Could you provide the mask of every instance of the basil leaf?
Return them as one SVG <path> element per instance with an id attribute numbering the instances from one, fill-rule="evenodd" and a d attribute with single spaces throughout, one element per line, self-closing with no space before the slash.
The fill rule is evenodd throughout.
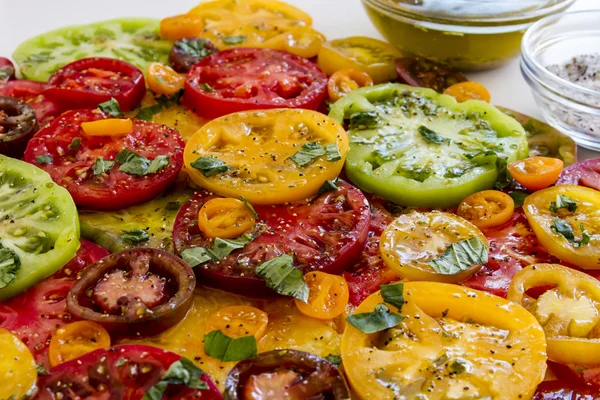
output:
<path id="1" fill-rule="evenodd" d="M 384 302 L 394 306 L 397 308 L 400 313 L 405 302 L 403 294 L 403 283 L 402 282 L 398 283 L 385 285 L 380 286 L 381 291 L 381 295 Z"/>
<path id="2" fill-rule="evenodd" d="M 462 360 L 461 359 L 457 359 L 451 364 L 450 364 L 449 368 L 451 372 L 456 374 L 460 374 L 466 371 L 466 367 L 467 367 L 466 363 Z"/>
<path id="3" fill-rule="evenodd" d="M 169 384 L 178 385 L 184 385 L 191 389 L 200 390 L 208 390 L 208 384 L 199 378 L 204 374 L 203 370 L 197 366 L 190 360 L 184 357 L 181 358 L 181 359 L 173 363 L 161 378 L 161 380 L 149 389 L 144 395 L 142 400 L 161 400 Z"/>
<path id="4" fill-rule="evenodd" d="M 580 228 L 582 232 L 582 238 L 580 242 L 579 243 L 580 247 L 582 245 L 587 245 L 590 243 L 591 237 L 587 231 L 585 229 L 583 223 L 581 223 L 580 226 Z"/>
<path id="5" fill-rule="evenodd" d="M 209 249 L 202 247 L 196 246 L 198 247 L 193 247 L 185 249 L 179 253 L 182 258 L 190 267 L 194 267 L 208 261 L 213 260 L 213 256 Z"/>
<path id="6" fill-rule="evenodd" d="M 302 167 L 308 165 L 318 158 L 322 156 L 328 154 L 323 146 L 316 142 L 310 142 L 303 145 L 302 149 L 297 152 L 292 156 L 288 158 L 298 165 Z"/>
<path id="7" fill-rule="evenodd" d="M 440 136 L 439 134 L 425 126 L 421 125 L 418 129 L 419 133 L 421 134 L 422 138 L 429 142 L 436 144 L 450 144 L 450 139 Z"/>
<path id="8" fill-rule="evenodd" d="M 73 138 L 68 148 L 71 151 L 75 151 L 79 149 L 80 148 L 81 140 L 83 140 L 79 137 L 74 137 L 76 138 Z"/>
<path id="9" fill-rule="evenodd" d="M 216 238 L 211 252 L 216 260 L 220 260 L 228 255 L 232 252 L 237 249 L 243 248 L 246 244 L 253 240 L 253 236 L 249 234 L 245 234 L 235 239 L 228 239 Z"/>
<path id="10" fill-rule="evenodd" d="M 579 247 L 583 245 L 588 245 L 591 239 L 591 237 L 584 227 L 583 223 L 580 224 L 580 228 L 582 233 L 582 239 L 578 241 L 575 237 L 574 231 L 569 223 L 559 218 L 555 218 L 551 226 L 551 230 L 561 235 L 575 247 Z"/>
<path id="11" fill-rule="evenodd" d="M 20 270 L 21 265 L 20 260 L 17 254 L 10 249 L 4 248 L 0 246 L 0 288 L 3 288 L 9 285 L 16 277 L 17 272 Z"/>
<path id="12" fill-rule="evenodd" d="M 348 316 L 346 320 L 352 325 L 364 333 L 370 334 L 394 327 L 401 323 L 405 317 L 395 313 L 392 313 L 384 303 L 381 303 L 375 306 L 375 310 L 371 312 L 355 314 Z"/>
<path id="13" fill-rule="evenodd" d="M 342 363 L 342 359 L 340 355 L 339 355 L 330 354 L 325 357 L 324 358 L 328 361 L 336 366 L 338 366 Z"/>
<path id="14" fill-rule="evenodd" d="M 326 156 L 327 161 L 333 162 L 341 160 L 341 155 L 339 151 L 339 148 L 337 143 L 330 143 L 325 146 Z"/>
<path id="15" fill-rule="evenodd" d="M 477 236 L 454 243 L 447 248 L 443 255 L 427 262 L 433 268 L 436 273 L 444 275 L 454 275 L 466 270 L 474 265 L 485 264 L 488 260 L 488 246 L 483 243 Z"/>
<path id="16" fill-rule="evenodd" d="M 154 115 L 161 112 L 163 110 L 163 106 L 159 104 L 156 104 L 151 106 L 143 108 L 139 111 L 135 117 L 137 119 L 145 121 L 151 121 Z"/>
<path id="17" fill-rule="evenodd" d="M 124 357 L 120 357 L 116 362 L 115 365 L 116 367 L 120 367 L 126 364 L 127 362 L 127 361 Z"/>
<path id="18" fill-rule="evenodd" d="M 213 53 L 214 52 L 206 48 L 207 40 L 203 39 L 195 38 L 184 38 L 176 41 L 175 46 L 182 51 L 191 56 L 197 58 L 204 58 Z"/>
<path id="19" fill-rule="evenodd" d="M 212 156 L 206 157 L 200 157 L 189 165 L 193 166 L 192 167 L 201 171 L 205 177 L 209 177 L 214 175 L 228 171 L 233 168 L 226 165 L 223 161 L 216 158 Z"/>
<path id="20" fill-rule="evenodd" d="M 223 42 L 226 44 L 230 45 L 239 44 L 243 42 L 247 36 L 248 35 L 242 35 L 238 36 L 228 36 L 223 38 Z"/>
<path id="21" fill-rule="evenodd" d="M 255 337 L 253 335 L 236 338 L 232 338 L 224 334 L 219 330 L 211 332 L 204 336 L 204 347 L 206 354 L 212 357 L 225 362 L 232 361 L 239 361 L 256 356 L 257 354 L 257 345 Z"/>
<path id="22" fill-rule="evenodd" d="M 561 209 L 565 208 L 567 211 L 572 212 L 576 211 L 578 207 L 576 201 L 569 197 L 561 194 L 556 196 L 556 201 L 551 202 L 549 208 L 550 212 L 557 213 Z"/>
<path id="23" fill-rule="evenodd" d="M 95 160 L 95 161 L 92 168 L 94 177 L 95 176 L 100 175 L 100 174 L 105 173 L 112 169 L 116 162 L 115 161 L 105 160 L 103 158 L 99 158 Z"/>
<path id="24" fill-rule="evenodd" d="M 199 86 L 202 90 L 213 92 L 217 90 L 208 84 L 206 83 L 203 83 L 199 84 Z"/>
<path id="25" fill-rule="evenodd" d="M 309 289 L 303 278 L 302 271 L 293 267 L 293 256 L 284 254 L 262 263 L 256 270 L 257 275 L 264 278 L 267 286 L 279 294 L 296 298 L 304 302 L 308 302 Z"/>
<path id="26" fill-rule="evenodd" d="M 373 129 L 381 124 L 381 119 L 379 115 L 376 111 L 370 111 L 366 112 L 361 112 L 355 113 L 350 116 L 349 129 Z"/>
<path id="27" fill-rule="evenodd" d="M 168 166 L 169 164 L 169 156 L 160 155 L 150 162 L 150 165 L 148 169 L 145 174 L 151 174 L 155 173 Z"/>
<path id="28" fill-rule="evenodd" d="M 50 374 L 48 370 L 40 363 L 37 363 L 35 367 L 36 367 L 36 371 L 38 376 L 43 376 L 48 375 Z"/>
<path id="29" fill-rule="evenodd" d="M 323 184 L 319 189 L 316 196 L 320 196 L 325 193 L 331 191 L 337 191 L 338 189 L 337 185 L 338 178 L 333 179 L 335 180 L 326 180 Z"/>
<path id="30" fill-rule="evenodd" d="M 521 207 L 524 203 L 525 199 L 530 195 L 526 193 L 519 191 L 514 191 L 509 194 L 509 196 L 513 199 L 515 206 L 515 208 Z"/>
<path id="31" fill-rule="evenodd" d="M 240 196 L 240 200 L 251 210 L 253 214 L 255 219 L 258 220 L 259 218 L 258 214 L 252 205 L 244 196 Z"/>
<path id="32" fill-rule="evenodd" d="M 121 231 L 120 238 L 126 242 L 132 244 L 138 244 L 149 240 L 149 236 L 147 231 L 142 229 L 132 229 L 134 230 L 124 231 L 126 230 Z"/>
<path id="33" fill-rule="evenodd" d="M 46 155 L 42 155 L 36 156 L 36 162 L 39 164 L 49 164 L 53 162 L 53 157 L 49 155 L 45 154 Z"/>
<path id="34" fill-rule="evenodd" d="M 115 98 L 111 98 L 111 99 L 105 102 L 99 104 L 98 107 L 99 109 L 110 116 L 115 117 L 119 117 L 124 115 L 121 110 L 119 104 Z"/>
<path id="35" fill-rule="evenodd" d="M 169 156 L 158 156 L 152 161 L 141 155 L 132 151 L 124 149 L 117 154 L 116 159 L 121 165 L 118 170 L 131 175 L 144 176 L 155 173 L 169 165 Z"/>

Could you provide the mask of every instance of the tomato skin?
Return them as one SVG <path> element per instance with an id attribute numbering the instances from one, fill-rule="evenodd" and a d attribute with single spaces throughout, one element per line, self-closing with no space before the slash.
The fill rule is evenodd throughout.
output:
<path id="1" fill-rule="evenodd" d="M 16 98 L 24 101 L 34 108 L 39 126 L 42 127 L 47 124 L 60 114 L 61 110 L 58 104 L 48 98 L 45 93 L 49 86 L 45 83 L 41 82 L 24 80 L 15 80 L 0 84 L 0 96 L 7 96 Z"/>
<path id="2" fill-rule="evenodd" d="M 301 57 L 275 50 L 267 49 L 238 48 L 218 52 L 204 58 L 194 65 L 187 74 L 183 99 L 183 103 L 194 110 L 199 116 L 209 119 L 213 119 L 226 114 L 247 110 L 281 108 L 300 108 L 316 110 L 326 97 L 327 78 L 318 67 L 311 62 Z M 201 88 L 205 83 L 214 90 Z"/>
<path id="3" fill-rule="evenodd" d="M 122 111 L 129 111 L 140 103 L 146 92 L 144 76 L 141 70 L 128 62 L 107 58 L 93 57 L 79 60 L 66 65 L 54 73 L 48 81 L 50 87 L 43 93 L 59 104 L 63 110 L 87 108 L 94 108 L 99 104 L 114 98 L 119 104 Z"/>
<path id="4" fill-rule="evenodd" d="M 87 137 L 80 128 L 81 123 L 105 119 L 106 115 L 98 110 L 75 110 L 63 114 L 47 127 L 39 131 L 30 141 L 24 155 L 24 160 L 46 170 L 58 184 L 66 188 L 71 194 L 77 205 L 96 209 L 117 209 L 145 202 L 157 196 L 175 181 L 183 163 L 184 142 L 178 132 L 168 127 L 133 119 L 133 128 L 130 135 L 115 137 L 104 136 Z M 114 160 L 118 152 L 125 148 L 152 159 L 159 155 L 169 155 L 169 165 L 155 173 L 141 177 L 127 174 L 118 170 L 117 164 L 104 176 L 94 177 L 90 171 L 97 157 L 101 157 L 107 160 Z M 36 157 L 44 154 L 53 156 L 53 163 L 38 165 Z M 82 138 L 78 150 L 72 151 L 68 148 L 74 138 Z"/>

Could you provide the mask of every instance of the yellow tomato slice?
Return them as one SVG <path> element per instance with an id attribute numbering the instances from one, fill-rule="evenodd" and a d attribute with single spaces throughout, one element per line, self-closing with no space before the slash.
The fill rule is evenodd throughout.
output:
<path id="1" fill-rule="evenodd" d="M 556 182 L 562 171 L 564 164 L 562 160 L 551 157 L 536 156 L 512 162 L 508 165 L 508 170 L 513 178 L 520 184 L 530 190 L 540 190 L 548 187 Z"/>
<path id="2" fill-rule="evenodd" d="M 131 119 L 110 118 L 89 122 L 85 122 L 81 123 L 81 127 L 85 135 L 90 136 L 122 136 L 130 133 L 133 127 L 133 123 Z"/>
<path id="3" fill-rule="evenodd" d="M 343 166 L 348 147 L 348 137 L 341 125 L 332 119 L 315 111 L 296 109 L 274 109 L 270 110 L 242 112 L 227 115 L 214 120 L 203 126 L 190 140 L 185 148 L 184 157 L 187 172 L 194 182 L 205 189 L 223 196 L 237 198 L 243 196 L 254 204 L 278 204 L 305 199 L 315 194 L 325 181 L 337 177 Z M 303 149 L 303 145 L 337 146 L 341 158 L 330 162 L 325 154 L 302 166 L 290 158 Z M 220 172 L 206 172 L 196 168 L 199 159 L 220 163 L 229 169 Z"/>
<path id="4" fill-rule="evenodd" d="M 558 264 L 535 264 L 527 267 L 516 274 L 509 289 L 507 298 L 512 301 L 523 306 L 535 316 L 544 329 L 547 341 L 549 359 L 562 364 L 595 365 L 600 364 L 600 281 L 586 274 Z M 536 299 L 528 295 L 527 291 L 534 288 L 549 288 Z"/>
<path id="5" fill-rule="evenodd" d="M 312 23 L 312 18 L 305 12 L 293 6 L 282 1 L 274 0 L 214 0 L 202 2 L 189 11 L 191 13 L 201 15 L 205 14 L 213 17 L 220 12 L 230 12 L 241 17 L 252 17 L 257 15 L 265 18 L 291 20 L 299 21 L 309 27 Z"/>
<path id="6" fill-rule="evenodd" d="M 21 340 L 5 329 L 0 328 L 0 347 L 1 351 L 0 362 L 0 398 L 5 399 L 21 399 L 26 397 L 26 395 L 35 383 L 37 378 L 36 365 L 33 356 L 27 346 Z"/>
<path id="7" fill-rule="evenodd" d="M 457 214 L 472 223 L 480 229 L 496 227 L 504 224 L 510 220 L 514 213 L 514 201 L 508 194 L 495 190 L 485 190 L 471 195 L 464 199 L 460 204 L 457 210 Z"/>
<path id="8" fill-rule="evenodd" d="M 50 365 L 54 366 L 73 359 L 77 358 L 95 350 L 110 347 L 110 337 L 107 331 L 97 323 L 89 321 L 77 321 L 69 324 L 57 330 L 51 339 L 48 353 Z"/>
<path id="9" fill-rule="evenodd" d="M 373 85 L 373 81 L 367 73 L 353 69 L 345 68 L 335 72 L 328 80 L 328 92 L 330 100 L 336 101 L 343 97 L 352 91 L 362 87 Z"/>
<path id="10" fill-rule="evenodd" d="M 572 185 L 559 185 L 535 192 L 526 198 L 523 207 L 528 220 L 539 241 L 549 253 L 578 267 L 585 269 L 600 269 L 600 192 L 585 187 Z M 570 211 L 566 208 L 561 208 L 553 211 L 559 196 L 565 196 L 576 203 L 576 210 Z"/>
<path id="11" fill-rule="evenodd" d="M 203 19 L 192 14 L 183 14 L 165 18 L 160 23 L 160 33 L 162 37 L 171 40 L 177 40 L 189 37 L 198 37 L 203 31 Z"/>
<path id="12" fill-rule="evenodd" d="M 156 94 L 169 96 L 177 93 L 183 89 L 185 81 L 185 75 L 176 73 L 171 67 L 157 62 L 153 62 L 148 67 L 146 77 L 147 83 L 150 89 Z"/>
<path id="13" fill-rule="evenodd" d="M 349 37 L 347 38 L 334 40 L 323 43 L 318 55 L 318 64 L 327 75 L 331 76 L 337 71 L 344 68 L 350 68 L 365 72 L 372 78 L 375 84 L 387 82 L 396 79 L 397 75 L 394 61 L 401 56 L 400 52 L 392 45 L 376 39 L 365 37 Z"/>
<path id="14" fill-rule="evenodd" d="M 268 314 L 257 308 L 249 306 L 228 306 L 220 309 L 209 317 L 205 325 L 204 331 L 208 333 L 218 329 L 226 335 L 234 338 L 238 338 L 246 336 L 254 336 L 258 341 L 263 337 L 266 331 L 268 323 Z"/>
<path id="15" fill-rule="evenodd" d="M 452 96 L 459 102 L 463 102 L 469 100 L 477 100 L 484 101 L 489 103 L 491 99 L 491 96 L 487 89 L 482 85 L 476 82 L 470 81 L 460 82 L 450 86 L 444 90 L 444 94 Z"/>
<path id="16" fill-rule="evenodd" d="M 400 216 L 390 223 L 383 233 L 380 240 L 380 253 L 386 265 L 401 277 L 410 280 L 420 280 L 446 282 L 451 283 L 460 281 L 465 279 L 480 269 L 482 265 L 474 265 L 465 270 L 453 275 L 438 274 L 428 262 L 441 256 L 449 246 L 459 241 L 477 237 L 487 246 L 487 239 L 479 229 L 468 221 L 456 215 L 437 211 L 431 212 L 415 212 Z"/>
<path id="17" fill-rule="evenodd" d="M 331 319 L 343 314 L 348 303 L 349 299 L 349 291 L 347 283 L 344 277 L 318 271 L 314 272 L 310 272 L 304 275 L 304 279 L 309 288 L 309 298 L 307 303 L 295 298 L 295 304 L 302 313 L 310 317 L 318 319 Z"/>
<path id="18" fill-rule="evenodd" d="M 432 282 L 404 282 L 404 303 L 401 314 L 406 317 L 398 326 L 378 333 L 366 334 L 349 324 L 346 328 L 340 345 L 344 368 L 351 385 L 362 400 L 407 399 L 492 399 L 499 400 L 530 399 L 545 373 L 546 361 L 544 332 L 534 317 L 521 306 L 487 293 L 454 285 Z M 372 312 L 383 299 L 377 292 L 370 296 L 356 309 L 356 313 Z M 392 312 L 398 312 L 395 307 L 388 305 Z"/>
<path id="19" fill-rule="evenodd" d="M 252 229 L 256 223 L 253 211 L 245 204 L 240 200 L 229 198 L 215 198 L 204 203 L 199 212 L 198 223 L 199 228 L 208 238 L 222 238 L 226 239 L 235 238 Z"/>

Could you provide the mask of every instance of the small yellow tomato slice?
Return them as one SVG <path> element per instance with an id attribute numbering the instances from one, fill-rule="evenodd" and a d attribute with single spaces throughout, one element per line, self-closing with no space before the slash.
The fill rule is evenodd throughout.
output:
<path id="1" fill-rule="evenodd" d="M 315 111 L 296 109 L 274 109 L 268 110 L 242 112 L 230 114 L 211 121 L 202 127 L 187 143 L 184 154 L 186 170 L 192 180 L 200 186 L 214 193 L 227 197 L 239 198 L 243 196 L 253 204 L 278 204 L 305 199 L 314 195 L 326 180 L 331 180 L 338 176 L 342 168 L 349 145 L 347 134 L 339 123 L 328 117 Z M 303 149 L 303 145 L 317 144 L 323 147 L 337 148 L 340 158 L 334 158 L 330 161 L 326 155 L 316 157 L 304 165 L 297 164 L 291 157 Z M 195 167 L 199 159 L 208 160 L 228 167 L 228 169 L 217 173 L 207 173 Z"/>
<path id="2" fill-rule="evenodd" d="M 165 18 L 160 21 L 160 33 L 162 37 L 171 40 L 177 40 L 189 37 L 198 37 L 203 31 L 204 24 L 202 18 L 193 14 L 188 13 Z"/>
<path id="3" fill-rule="evenodd" d="M 347 326 L 342 337 L 341 352 L 345 373 L 359 398 L 364 400 L 421 399 L 493 399 L 498 400 L 531 399 L 539 382 L 543 380 L 546 368 L 545 339 L 543 330 L 534 317 L 521 306 L 487 293 L 455 285 L 433 282 L 404 282 L 405 303 L 400 313 L 406 318 L 397 326 L 377 333 L 366 334 L 351 325 Z M 376 306 L 384 301 L 377 291 L 360 304 L 355 313 L 373 312 Z M 394 306 L 387 305 L 392 312 L 399 312 Z"/>
<path id="4" fill-rule="evenodd" d="M 519 160 L 512 162 L 508 165 L 508 169 L 512 177 L 520 184 L 530 190 L 540 190 L 548 187 L 556 182 L 562 171 L 564 164 L 562 160 L 556 158 L 539 156 L 536 156 L 525 159 Z"/>
<path id="5" fill-rule="evenodd" d="M 559 185 L 535 192 L 527 197 L 524 202 L 523 209 L 530 225 L 539 241 L 548 252 L 558 258 L 583 269 L 600 269 L 600 192 L 589 188 L 572 185 Z M 556 204 L 559 195 L 566 196 L 575 202 L 577 207 L 572 213 L 565 208 L 553 211 L 553 204 Z"/>
<path id="6" fill-rule="evenodd" d="M 349 68 L 345 68 L 335 72 L 328 80 L 328 93 L 331 100 L 336 101 L 343 97 L 352 91 L 362 87 L 373 85 L 373 81 L 369 75 L 365 72 L 364 72 Z"/>
<path id="7" fill-rule="evenodd" d="M 495 190 L 485 190 L 471 195 L 464 199 L 460 204 L 457 210 L 458 215 L 472 223 L 476 226 L 481 229 L 497 227 L 506 223 L 511 219 L 514 213 L 514 201 L 508 194 Z"/>
<path id="8" fill-rule="evenodd" d="M 26 395 L 35 383 L 37 378 L 36 365 L 33 356 L 27 346 L 21 340 L 5 329 L 0 328 L 0 346 L 1 350 L 0 363 L 0 398 L 5 399 L 21 399 L 26 397 Z"/>
<path id="9" fill-rule="evenodd" d="M 133 127 L 133 123 L 131 119 L 110 118 L 88 122 L 81 123 L 81 127 L 85 135 L 90 136 L 122 136 L 131 133 Z"/>
<path id="10" fill-rule="evenodd" d="M 158 62 L 153 62 L 148 67 L 146 76 L 146 80 L 149 87 L 156 94 L 169 96 L 177 93 L 184 88 L 185 80 L 185 76 L 176 72 L 170 67 Z"/>
<path id="11" fill-rule="evenodd" d="M 226 198 L 215 198 L 204 203 L 199 212 L 198 221 L 198 226 L 205 236 L 211 238 L 221 238 L 228 239 L 237 237 L 251 230 L 254 226 L 256 222 L 253 212 L 248 206 L 238 199 Z"/>
<path id="12" fill-rule="evenodd" d="M 303 314 L 316 319 L 331 319 L 343 314 L 348 303 L 349 299 L 349 291 L 348 286 L 344 277 L 318 271 L 314 272 L 310 272 L 304 275 L 304 279 L 309 288 L 309 298 L 307 303 L 295 298 L 295 303 L 298 308 Z"/>
<path id="13" fill-rule="evenodd" d="M 110 337 L 107 331 L 100 325 L 91 321 L 77 321 L 69 324 L 57 330 L 51 339 L 48 353 L 50 365 L 54 366 L 73 359 L 77 358 L 95 350 L 110 347 Z"/>
<path id="14" fill-rule="evenodd" d="M 401 53 L 392 45 L 382 41 L 373 38 L 363 37 L 347 37 L 349 38 L 337 39 L 323 43 L 318 55 L 318 64 L 327 75 L 331 76 L 337 71 L 344 68 L 350 68 L 365 72 L 371 77 L 376 84 L 387 82 L 396 79 L 397 75 L 395 64 L 395 59 L 401 57 Z"/>
<path id="15" fill-rule="evenodd" d="M 254 336 L 258 342 L 266 332 L 267 326 L 269 321 L 267 313 L 257 308 L 249 306 L 227 306 L 210 315 L 206 321 L 204 330 L 207 334 L 218 329 L 224 334 L 233 338 L 238 338 L 246 336 Z"/>
<path id="16" fill-rule="evenodd" d="M 410 280 L 421 280 L 454 283 L 465 279 L 479 270 L 482 265 L 474 265 L 465 270 L 453 275 L 438 274 L 428 262 L 443 255 L 449 246 L 459 241 L 477 237 L 487 246 L 487 239 L 479 229 L 468 221 L 456 215 L 439 211 L 429 212 L 416 212 L 400 216 L 390 223 L 383 233 L 380 240 L 380 253 L 387 267 L 397 273 L 400 277 Z"/>
<path id="17" fill-rule="evenodd" d="M 548 356 L 550 360 L 563 364 L 594 365 L 600 364 L 600 281 L 582 272 L 556 264 L 533 264 L 518 272 L 514 277 L 509 289 L 507 298 L 512 301 L 523 306 L 535 316 L 542 326 L 546 335 Z M 527 291 L 534 288 L 541 288 L 548 289 L 536 299 L 528 295 Z"/>
<path id="18" fill-rule="evenodd" d="M 488 90 L 481 84 L 476 82 L 470 81 L 460 82 L 450 86 L 444 90 L 444 94 L 452 96 L 459 102 L 463 102 L 469 100 L 477 100 L 484 101 L 489 103 L 491 99 L 491 96 Z"/>

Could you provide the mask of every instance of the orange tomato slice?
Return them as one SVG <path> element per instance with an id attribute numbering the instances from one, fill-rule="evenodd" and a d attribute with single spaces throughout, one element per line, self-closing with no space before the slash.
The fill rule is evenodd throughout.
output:
<path id="1" fill-rule="evenodd" d="M 463 200 L 458 207 L 457 214 L 470 222 L 479 228 L 490 228 L 502 225 L 510 220 L 514 212 L 514 201 L 508 194 L 495 190 L 487 190 L 475 193 Z"/>
<path id="2" fill-rule="evenodd" d="M 238 338 L 246 336 L 254 336 L 258 341 L 262 338 L 266 332 L 268 321 L 268 314 L 257 308 L 249 306 L 228 306 L 222 308 L 210 315 L 205 324 L 205 332 L 208 333 L 214 331 L 219 330 L 224 334 L 233 338 Z"/>
<path id="3" fill-rule="evenodd" d="M 240 200 L 229 198 L 215 198 L 206 202 L 200 209 L 198 219 L 198 226 L 205 236 L 212 238 L 221 238 L 228 239 L 237 237 L 252 229 L 256 221 L 252 210 Z"/>
<path id="4" fill-rule="evenodd" d="M 85 135 L 90 136 L 122 136 L 131 133 L 133 127 L 133 123 L 131 119 L 109 118 L 111 119 L 106 119 L 89 122 L 85 122 L 81 123 L 81 127 Z"/>
<path id="5" fill-rule="evenodd" d="M 157 62 L 153 62 L 148 67 L 146 76 L 146 80 L 150 89 L 157 94 L 172 95 L 177 93 L 183 89 L 185 81 L 185 75 L 179 74 L 170 67 Z"/>
<path id="6" fill-rule="evenodd" d="M 564 163 L 560 159 L 549 157 L 537 156 L 515 161 L 508 165 L 508 169 L 513 178 L 520 184 L 530 190 L 540 190 L 548 187 L 555 183 L 562 171 Z"/>
<path id="7" fill-rule="evenodd" d="M 100 325 L 94 322 L 88 321 L 77 321 L 69 324 L 57 330 L 51 339 L 48 353 L 50 365 L 54 366 L 79 357 L 95 350 L 110 347 L 111 342 L 108 332 Z"/>
<path id="8" fill-rule="evenodd" d="M 347 283 L 344 277 L 317 271 L 308 273 L 303 277 L 309 288 L 309 298 L 307 303 L 295 298 L 296 307 L 305 315 L 317 319 L 331 319 L 340 315 L 344 312 L 349 300 L 349 291 Z"/>
<path id="9" fill-rule="evenodd" d="M 194 14 L 188 13 L 165 18 L 160 23 L 160 33 L 162 37 L 171 40 L 177 40 L 188 37 L 197 37 L 202 33 L 204 26 L 202 18 Z"/>
<path id="10" fill-rule="evenodd" d="M 373 81 L 368 73 L 354 69 L 349 68 L 345 68 L 337 71 L 328 79 L 328 93 L 331 100 L 336 101 L 343 97 L 352 91 L 362 87 L 373 85 Z"/>
<path id="11" fill-rule="evenodd" d="M 491 96 L 488 90 L 482 85 L 476 82 L 471 81 L 467 81 L 454 84 L 444 90 L 444 94 L 452 96 L 459 102 L 463 102 L 469 100 L 477 100 L 484 101 L 489 103 L 491 99 Z"/>

